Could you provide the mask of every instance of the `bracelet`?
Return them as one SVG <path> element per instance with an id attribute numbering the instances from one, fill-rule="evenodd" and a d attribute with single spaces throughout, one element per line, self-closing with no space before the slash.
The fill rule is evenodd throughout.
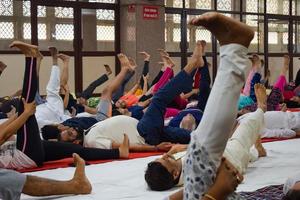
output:
<path id="1" fill-rule="evenodd" d="M 157 151 L 158 153 L 159 149 L 157 146 L 158 145 L 154 145 L 155 151 Z"/>
<path id="2" fill-rule="evenodd" d="M 206 197 L 211 200 L 216 200 L 214 197 L 206 193 L 207 194 L 202 195 L 205 197 Z"/>

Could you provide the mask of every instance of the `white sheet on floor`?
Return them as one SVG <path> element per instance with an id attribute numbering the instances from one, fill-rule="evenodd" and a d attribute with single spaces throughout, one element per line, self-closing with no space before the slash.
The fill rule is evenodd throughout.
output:
<path id="1" fill-rule="evenodd" d="M 117 161 L 103 164 L 87 166 L 86 171 L 87 175 L 93 186 L 92 194 L 88 195 L 51 197 L 46 197 L 46 199 L 69 199 L 88 200 L 92 199 L 99 200 L 145 200 L 162 199 L 169 194 L 173 193 L 177 189 L 165 192 L 154 192 L 147 189 L 144 179 L 144 171 L 147 163 L 155 159 L 157 156 L 145 158 L 123 161 Z M 245 176 L 244 182 L 239 186 L 238 191 L 252 191 L 265 186 L 276 184 L 283 184 L 288 177 L 298 173 L 300 173 L 300 139 L 268 143 L 263 145 L 267 149 L 268 157 L 260 159 L 254 163 L 250 164 Z M 71 178 L 75 168 L 63 168 L 65 169 L 60 169 L 37 172 L 29 174 L 50 178 L 64 180 Z M 21 199 L 42 199 L 23 195 Z"/>

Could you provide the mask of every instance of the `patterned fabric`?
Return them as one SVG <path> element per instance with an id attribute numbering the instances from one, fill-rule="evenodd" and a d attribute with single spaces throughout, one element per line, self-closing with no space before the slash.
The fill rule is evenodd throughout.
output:
<path id="1" fill-rule="evenodd" d="M 283 197 L 284 196 L 283 191 L 283 185 L 271 185 L 273 186 L 268 186 L 257 190 L 253 192 L 240 192 L 239 194 L 243 197 L 248 200 L 281 200 Z"/>
<path id="2" fill-rule="evenodd" d="M 268 95 L 267 104 L 267 111 L 275 111 L 279 110 L 279 104 L 282 99 L 282 94 L 279 88 L 273 88 L 269 96 Z M 243 107 L 246 109 L 252 112 L 254 112 L 257 108 L 257 103 L 256 103 Z"/>
<path id="3" fill-rule="evenodd" d="M 208 189 L 213 183 L 217 172 L 217 168 L 211 159 L 209 155 L 204 146 L 201 146 L 197 141 L 196 135 L 193 134 L 191 142 L 188 149 L 185 165 L 183 172 L 185 175 L 184 186 L 185 184 L 184 191 L 184 200 L 199 200 L 200 198 Z M 231 200 L 243 200 L 245 199 L 236 193 L 233 193 L 226 199 Z"/>
<path id="4" fill-rule="evenodd" d="M 88 106 L 94 108 L 96 108 L 100 101 L 100 98 L 98 97 L 92 97 L 88 99 Z"/>

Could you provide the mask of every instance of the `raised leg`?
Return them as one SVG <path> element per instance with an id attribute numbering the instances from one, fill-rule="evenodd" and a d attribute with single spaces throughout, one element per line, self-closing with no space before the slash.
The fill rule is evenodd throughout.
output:
<path id="1" fill-rule="evenodd" d="M 146 112 L 143 117 L 139 122 L 137 127 L 139 132 L 142 137 L 144 137 L 147 143 L 152 145 L 156 145 L 163 141 L 168 141 L 182 143 L 187 143 L 190 138 L 189 131 L 184 130 L 179 128 L 172 127 L 168 128 L 164 128 L 164 117 L 166 110 L 167 105 L 177 96 L 181 93 L 190 91 L 192 86 L 193 78 L 192 74 L 194 70 L 200 66 L 203 66 L 202 53 L 202 47 L 200 43 L 197 43 L 194 53 L 192 57 L 186 67 L 175 77 L 170 81 L 155 94 Z"/>
<path id="2" fill-rule="evenodd" d="M 36 119 L 34 115 L 28 118 L 25 124 L 18 130 L 17 135 L 17 149 L 21 151 L 34 161 L 37 165 L 41 165 L 44 160 L 44 151 L 40 137 L 38 125 Z M 24 53 L 26 57 L 25 61 L 26 63 L 24 79 L 23 85 L 22 96 L 26 103 L 30 103 L 34 101 L 35 95 L 37 91 L 37 81 L 36 62 L 36 58 L 38 55 L 38 50 L 36 46 L 31 45 L 21 42 L 13 42 L 11 47 L 15 47 L 19 49 Z M 23 101 L 20 101 L 19 110 L 19 116 L 24 112 L 24 106 Z"/>
<path id="3" fill-rule="evenodd" d="M 203 26 L 210 31 L 217 38 L 220 43 L 220 64 L 218 73 L 211 92 L 201 121 L 197 129 L 192 133 L 191 140 L 188 150 L 185 167 L 184 166 L 185 178 L 184 199 L 195 200 L 200 198 L 212 184 L 221 160 L 222 155 L 234 124 L 237 113 L 237 108 L 240 92 L 244 84 L 246 77 L 250 69 L 249 64 L 249 60 L 247 56 L 248 47 L 254 35 L 253 30 L 245 24 L 215 12 L 210 12 L 193 19 L 189 22 L 193 25 Z M 213 173 L 207 173 L 208 170 Z M 203 184 L 199 184 L 200 180 Z"/>

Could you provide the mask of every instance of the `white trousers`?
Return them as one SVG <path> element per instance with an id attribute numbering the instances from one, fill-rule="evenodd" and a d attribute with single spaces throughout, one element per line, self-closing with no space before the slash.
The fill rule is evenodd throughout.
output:
<path id="1" fill-rule="evenodd" d="M 250 151 L 250 149 L 255 143 L 258 137 L 260 137 L 260 132 L 262 131 L 264 124 L 264 114 L 263 110 L 259 108 L 255 112 L 251 113 L 243 120 L 235 131 L 232 136 L 228 141 L 223 156 L 232 163 L 237 170 L 242 174 L 244 174 L 247 168 L 249 161 L 254 159 L 253 155 Z M 255 155 L 256 157 L 259 155 Z"/>

